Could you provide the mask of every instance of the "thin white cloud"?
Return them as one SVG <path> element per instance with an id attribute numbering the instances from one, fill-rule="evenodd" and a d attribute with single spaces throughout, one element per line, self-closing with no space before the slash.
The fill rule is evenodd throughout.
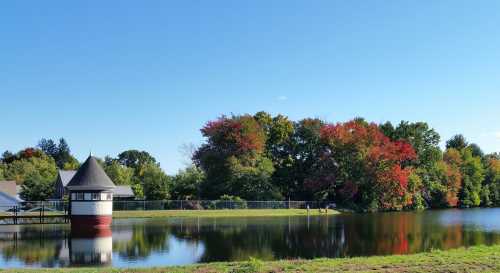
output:
<path id="1" fill-rule="evenodd" d="M 485 138 L 491 139 L 492 137 L 497 140 L 500 140 L 500 131 L 495 131 L 497 132 L 492 132 L 484 133 L 480 134 L 480 137 Z"/>
<path id="2" fill-rule="evenodd" d="M 289 98 L 286 96 L 285 96 L 281 95 L 283 96 L 278 96 L 277 99 L 279 101 L 285 101 Z"/>

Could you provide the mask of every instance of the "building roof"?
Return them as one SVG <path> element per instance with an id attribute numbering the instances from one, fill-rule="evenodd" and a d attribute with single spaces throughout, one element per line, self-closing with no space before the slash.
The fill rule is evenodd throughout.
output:
<path id="1" fill-rule="evenodd" d="M 67 185 L 74 176 L 75 175 L 77 171 L 73 170 L 58 170 L 58 175 L 61 182 L 64 187 L 67 186 Z"/>
<path id="2" fill-rule="evenodd" d="M 0 192 L 0 211 L 6 211 L 17 205 L 20 200 L 18 200 L 15 196 L 11 196 L 11 195 L 4 192 Z"/>
<path id="3" fill-rule="evenodd" d="M 109 177 L 106 174 L 95 158 L 90 155 L 66 186 L 70 190 L 100 190 L 113 189 L 116 187 Z"/>
<path id="4" fill-rule="evenodd" d="M 15 198 L 17 194 L 16 186 L 16 182 L 14 181 L 0 181 L 0 192 L 2 192 L 11 196 Z"/>
<path id="5" fill-rule="evenodd" d="M 135 196 L 131 186 L 127 185 L 118 185 L 113 191 L 114 196 L 117 197 L 133 197 Z"/>
<path id="6" fill-rule="evenodd" d="M 23 201 L 22 197 L 21 199 L 22 186 L 20 185 L 16 185 L 16 197 L 19 201 Z"/>

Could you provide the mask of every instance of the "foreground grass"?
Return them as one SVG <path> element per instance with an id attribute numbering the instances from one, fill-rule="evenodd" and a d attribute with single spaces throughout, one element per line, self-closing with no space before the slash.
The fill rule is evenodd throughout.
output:
<path id="1" fill-rule="evenodd" d="M 142 211 L 138 210 L 128 211 L 113 211 L 113 218 L 146 218 L 169 217 L 246 217 L 256 217 L 279 216 L 302 216 L 307 215 L 307 210 L 303 209 L 236 209 L 232 210 L 158 210 Z M 310 209 L 310 215 L 325 215 L 324 211 L 321 213 L 316 209 Z M 338 212 L 334 210 L 328 210 L 328 215 L 338 214 Z"/>
<path id="2" fill-rule="evenodd" d="M 271 272 L 384 272 L 500 272 L 500 245 L 488 247 L 484 246 L 472 247 L 468 249 L 458 249 L 446 251 L 435 251 L 426 253 L 407 255 L 334 259 L 292 260 L 265 262 L 254 260 L 247 262 L 235 262 L 203 264 L 180 267 L 148 268 L 125 269 L 107 268 L 79 268 L 57 269 L 17 269 L 5 270 L 0 272 L 23 272 L 27 273 L 38 272 L 72 273 L 77 272 L 87 273 L 96 272 L 120 272 L 129 273 L 134 272 L 157 273 L 161 272 L 182 273 L 195 273 L 226 272 L 230 273 Z"/>

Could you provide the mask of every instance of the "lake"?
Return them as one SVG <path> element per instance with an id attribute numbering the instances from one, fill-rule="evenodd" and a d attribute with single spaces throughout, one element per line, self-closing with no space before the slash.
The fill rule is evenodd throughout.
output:
<path id="1" fill-rule="evenodd" d="M 115 219 L 111 229 L 97 232 L 76 232 L 71 230 L 70 225 L 61 224 L 0 226 L 0 268 L 21 267 L 113 266 L 118 267 L 142 267 L 180 265 L 204 262 L 246 260 L 251 257 L 267 260 L 295 258 L 344 257 L 417 253 L 434 249 L 447 249 L 465 246 L 500 244 L 500 208 L 484 208 L 461 210 L 456 209 L 415 212 L 402 212 L 359 214 L 347 214 L 330 216 L 255 218 L 169 218 L 147 219 Z"/>

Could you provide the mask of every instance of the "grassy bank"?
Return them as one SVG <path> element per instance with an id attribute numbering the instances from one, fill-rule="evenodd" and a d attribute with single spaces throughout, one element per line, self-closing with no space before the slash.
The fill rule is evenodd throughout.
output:
<path id="1" fill-rule="evenodd" d="M 113 218 L 146 218 L 169 217 L 242 217 L 256 217 L 279 216 L 302 216 L 307 215 L 307 210 L 303 209 L 236 209 L 232 210 L 158 210 L 142 211 L 138 210 L 130 211 L 113 211 Z M 324 211 L 321 213 L 316 209 L 310 209 L 310 215 L 325 215 Z M 334 210 L 328 210 L 329 215 L 337 214 L 338 212 Z"/>
<path id="2" fill-rule="evenodd" d="M 500 245 L 487 247 L 483 246 L 474 247 L 467 249 L 458 249 L 446 251 L 436 251 L 421 254 L 355 258 L 333 259 L 293 260 L 266 262 L 255 260 L 248 262 L 235 262 L 202 264 L 190 266 L 178 267 L 123 269 L 107 268 L 80 268 L 58 269 L 17 269 L 5 270 L 0 272 L 47 272 L 68 273 L 81 272 L 85 273 L 96 272 L 138 272 L 153 273 L 166 272 L 179 273 L 190 272 L 194 273 L 225 272 L 237 273 L 252 272 L 500 272 Z"/>

